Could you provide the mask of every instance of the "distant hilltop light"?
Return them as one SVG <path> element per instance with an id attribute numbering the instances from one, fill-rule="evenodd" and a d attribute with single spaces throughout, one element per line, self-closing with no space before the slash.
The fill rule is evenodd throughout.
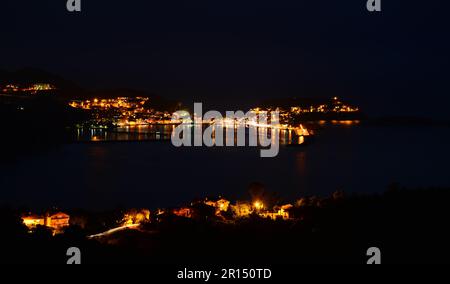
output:
<path id="1" fill-rule="evenodd" d="M 2 92 L 5 94 L 13 94 L 20 95 L 37 94 L 42 92 L 46 92 L 56 90 L 56 88 L 54 85 L 47 83 L 35 83 L 30 85 L 8 84 L 4 85 L 6 86 L 1 87 Z"/>
<path id="2" fill-rule="evenodd" d="M 278 110 L 280 114 L 280 120 L 282 123 L 297 124 L 303 121 L 330 120 L 351 120 L 360 118 L 360 111 L 359 107 L 347 103 L 336 96 L 330 99 L 312 98 L 301 98 L 279 99 L 266 102 L 261 106 L 257 106 L 251 110 L 257 113 L 266 112 L 270 112 L 274 110 Z"/>

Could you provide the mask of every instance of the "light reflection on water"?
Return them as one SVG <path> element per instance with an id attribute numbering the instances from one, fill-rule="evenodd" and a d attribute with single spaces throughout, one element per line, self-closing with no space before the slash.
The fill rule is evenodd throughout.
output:
<path id="1" fill-rule="evenodd" d="M 75 130 L 75 141 L 82 142 L 103 142 L 126 141 L 167 141 L 171 139 L 175 125 L 144 125 L 138 126 L 122 127 L 108 130 L 106 129 L 79 129 Z M 271 134 L 271 130 L 263 128 L 258 128 L 255 134 L 245 127 L 239 127 L 234 130 L 234 135 L 229 135 L 227 128 L 224 128 L 224 132 L 223 137 L 224 141 L 224 145 L 237 145 L 237 138 L 239 132 L 245 133 L 246 137 L 247 145 L 249 140 L 262 141 L 262 139 L 266 137 L 271 140 L 272 143 L 275 143 L 275 136 Z M 283 130 L 279 130 L 279 145 L 303 144 L 305 141 L 305 137 L 296 135 L 293 130 L 281 129 Z M 192 126 L 193 139 L 199 135 Z M 216 136 L 213 134 L 213 142 L 215 143 Z M 252 138 L 248 135 L 253 135 Z"/>
<path id="2" fill-rule="evenodd" d="M 103 129 L 77 129 L 74 137 L 76 141 L 82 142 L 86 142 L 93 141 L 91 142 L 110 141 L 145 141 L 162 140 L 166 140 L 170 139 L 171 132 L 175 126 L 169 125 L 162 126 L 154 125 L 145 125 L 147 126 L 142 126 L 122 127 L 114 129 L 109 130 Z"/>

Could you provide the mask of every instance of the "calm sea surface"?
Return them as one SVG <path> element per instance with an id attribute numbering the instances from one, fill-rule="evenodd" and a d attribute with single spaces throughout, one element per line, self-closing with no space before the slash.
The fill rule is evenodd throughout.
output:
<path id="1" fill-rule="evenodd" d="M 64 208 L 108 209 L 118 206 L 155 208 L 181 205 L 197 198 L 222 195 L 231 199 L 245 197 L 250 183 L 257 182 L 264 184 L 267 191 L 276 193 L 286 199 L 290 199 L 310 195 L 325 196 L 337 190 L 360 193 L 383 192 L 393 181 L 409 187 L 450 186 L 449 161 L 450 132 L 448 128 L 438 127 L 377 127 L 355 125 L 351 126 L 327 126 L 317 131 L 314 140 L 304 147 L 281 147 L 279 155 L 275 158 L 260 158 L 258 148 L 175 148 L 169 141 L 89 143 L 77 143 L 61 146 L 45 152 L 22 158 L 14 163 L 0 165 L 0 201 L 17 206 L 43 207 L 58 206 Z"/>

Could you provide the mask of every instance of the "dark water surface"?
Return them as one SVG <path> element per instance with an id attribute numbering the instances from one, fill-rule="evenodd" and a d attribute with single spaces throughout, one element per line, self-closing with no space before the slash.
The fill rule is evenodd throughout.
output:
<path id="1" fill-rule="evenodd" d="M 154 208 L 180 205 L 200 197 L 223 195 L 230 198 L 244 197 L 251 182 L 259 182 L 265 185 L 267 190 L 275 192 L 287 199 L 310 195 L 327 195 L 339 189 L 348 192 L 368 193 L 385 191 L 390 183 L 396 182 L 409 187 L 450 186 L 450 176 L 448 169 L 450 158 L 450 132 L 448 128 L 440 127 L 373 127 L 361 126 L 331 126 L 319 131 L 313 142 L 303 147 L 281 147 L 279 155 L 275 158 L 260 158 L 258 149 L 252 148 L 175 148 L 169 141 L 137 142 L 80 143 L 61 146 L 50 151 L 23 158 L 13 163 L 0 165 L 0 201 L 17 206 L 45 207 L 54 206 L 65 208 L 81 207 L 86 209 L 99 210 L 121 206 Z"/>

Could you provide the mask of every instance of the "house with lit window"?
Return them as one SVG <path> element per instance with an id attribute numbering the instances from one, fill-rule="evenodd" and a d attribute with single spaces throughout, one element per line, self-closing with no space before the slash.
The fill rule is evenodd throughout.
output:
<path id="1" fill-rule="evenodd" d="M 41 216 L 32 214 L 23 216 L 22 219 L 23 223 L 31 230 L 35 228 L 40 225 L 48 227 L 52 229 L 56 232 L 58 232 L 65 228 L 69 226 L 70 216 L 67 214 L 62 212 L 58 212 L 51 215 Z"/>
<path id="2" fill-rule="evenodd" d="M 47 222 L 46 226 L 47 226 L 56 230 L 60 230 L 64 228 L 69 226 L 70 217 L 69 215 L 62 212 L 58 212 L 58 213 L 52 215 L 48 217 L 47 218 Z"/>
<path id="3" fill-rule="evenodd" d="M 30 229 L 32 229 L 39 225 L 44 226 L 45 224 L 45 218 L 41 216 L 35 215 L 29 215 L 22 217 L 22 220 L 25 225 Z"/>
<path id="4" fill-rule="evenodd" d="M 191 208 L 181 208 L 179 209 L 174 209 L 173 212 L 174 215 L 180 217 L 188 218 L 192 218 L 193 213 Z"/>

